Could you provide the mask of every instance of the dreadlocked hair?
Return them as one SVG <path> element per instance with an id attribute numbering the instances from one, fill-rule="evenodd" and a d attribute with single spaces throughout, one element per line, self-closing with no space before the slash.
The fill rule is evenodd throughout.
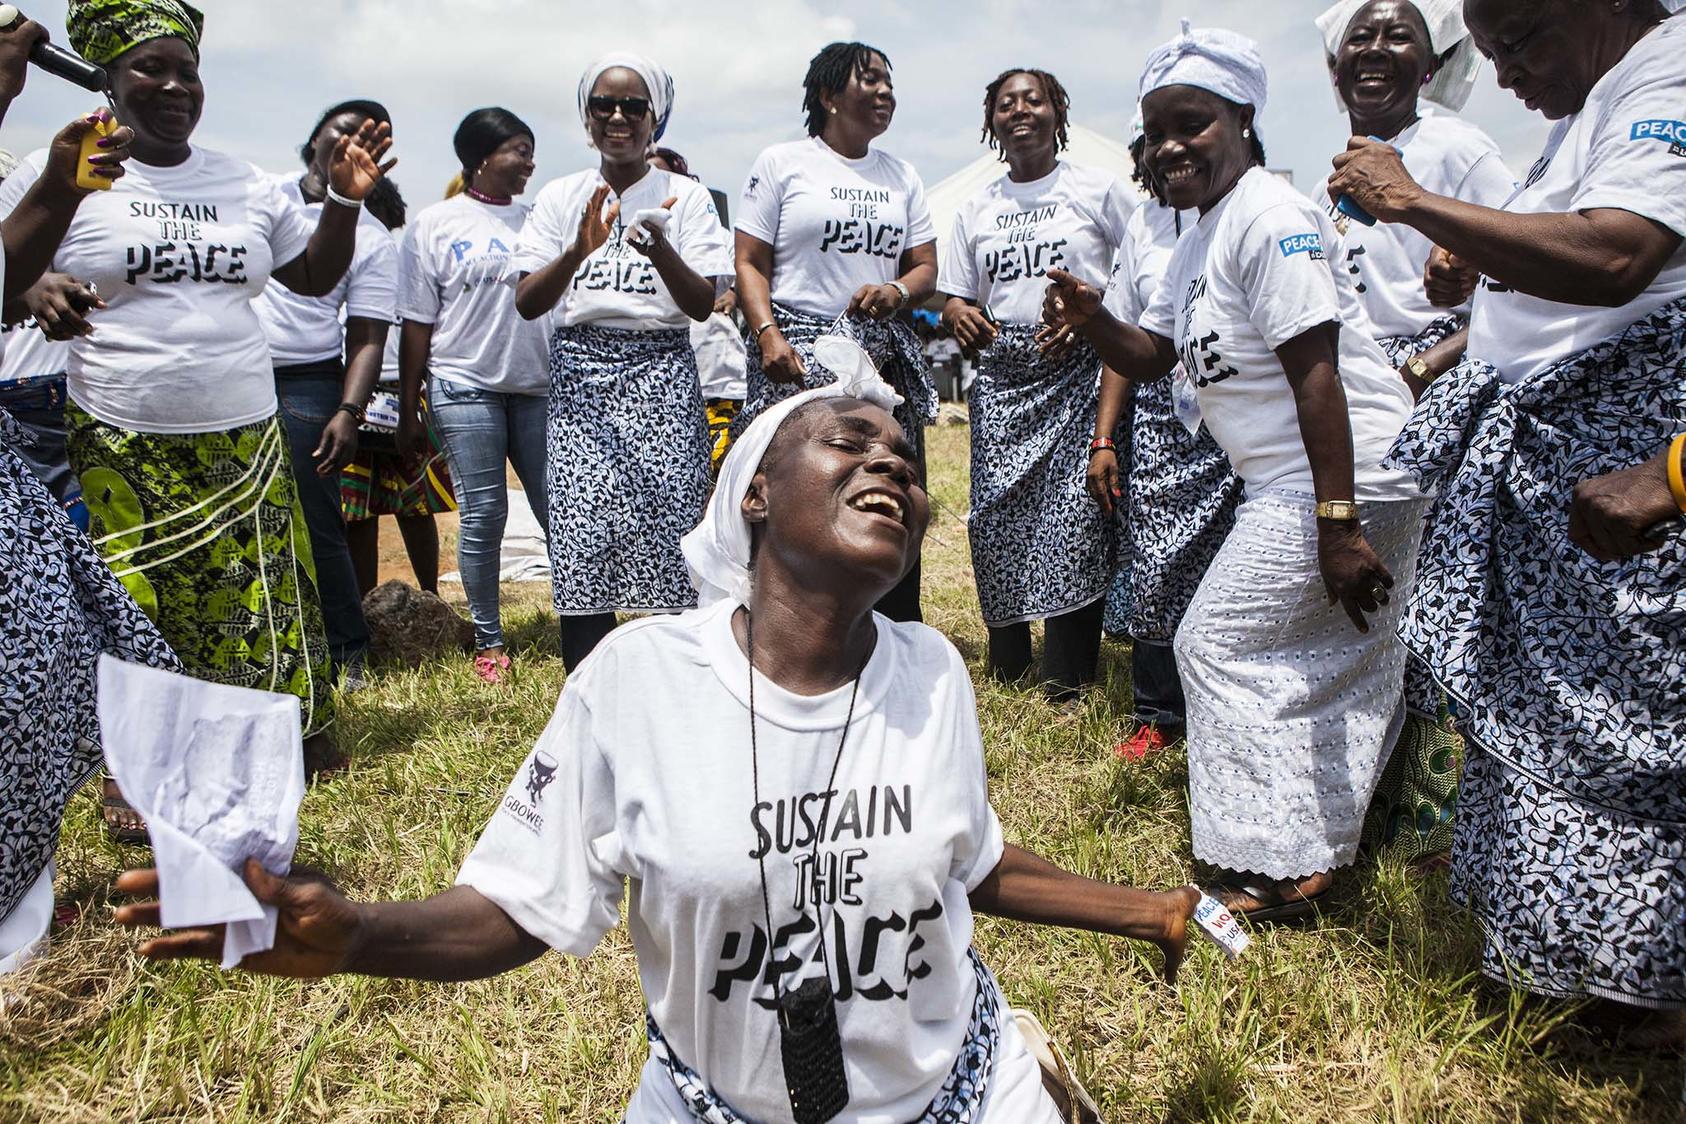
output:
<path id="1" fill-rule="evenodd" d="M 994 104 L 1006 82 L 1016 75 L 1026 75 L 1038 80 L 1045 97 L 1054 108 L 1056 152 L 1064 151 L 1068 144 L 1069 95 L 1056 76 L 1047 71 L 1033 68 L 1014 68 L 1002 72 L 987 86 L 983 102 L 984 112 L 981 138 L 998 154 L 1001 160 L 1006 160 L 1006 154 L 994 132 L 992 124 Z"/>
<path id="2" fill-rule="evenodd" d="M 1137 136 L 1130 146 L 1129 151 L 1133 162 L 1132 181 L 1142 188 L 1145 193 L 1161 205 L 1168 205 L 1163 189 L 1148 168 L 1145 161 L 1146 141 L 1145 136 Z"/>
<path id="3" fill-rule="evenodd" d="M 828 113 L 821 100 L 821 94 L 835 95 L 843 90 L 852 76 L 870 64 L 872 54 L 883 58 L 886 70 L 891 69 L 890 61 L 883 51 L 858 41 L 832 43 L 823 48 L 811 59 L 803 83 L 805 94 L 803 106 L 807 119 L 807 131 L 810 136 L 821 136 Z"/>
<path id="4" fill-rule="evenodd" d="M 406 205 L 396 183 L 384 176 L 379 179 L 364 201 L 365 209 L 391 232 L 405 225 Z"/>

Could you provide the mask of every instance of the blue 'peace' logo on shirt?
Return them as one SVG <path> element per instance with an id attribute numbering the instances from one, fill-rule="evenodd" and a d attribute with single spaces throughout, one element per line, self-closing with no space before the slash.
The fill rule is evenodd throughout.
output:
<path id="1" fill-rule="evenodd" d="M 1288 258 L 1304 252 L 1314 261 L 1326 260 L 1320 234 L 1313 232 L 1282 238 L 1278 243 L 1284 257 Z"/>
<path id="2" fill-rule="evenodd" d="M 1668 143 L 1670 154 L 1686 157 L 1686 121 L 1663 119 L 1651 119 L 1634 122 L 1630 132 L 1630 141 L 1655 140 Z"/>

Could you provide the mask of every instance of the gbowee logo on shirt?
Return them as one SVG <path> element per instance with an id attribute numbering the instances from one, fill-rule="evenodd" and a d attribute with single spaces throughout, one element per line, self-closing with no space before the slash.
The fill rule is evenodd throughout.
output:
<path id="1" fill-rule="evenodd" d="M 1284 257 L 1287 258 L 1302 253 L 1308 254 L 1312 261 L 1321 261 L 1326 259 L 1320 235 L 1314 232 L 1308 232 L 1279 239 L 1279 246 Z"/>
<path id="2" fill-rule="evenodd" d="M 535 750 L 528 764 L 525 787 L 528 801 L 522 801 L 515 792 L 507 793 L 500 809 L 536 834 L 542 831 L 543 817 L 538 809 L 546 788 L 553 782 L 559 765 L 554 758 L 541 750 Z"/>
<path id="3" fill-rule="evenodd" d="M 1665 141 L 1669 144 L 1671 155 L 1686 156 L 1686 121 L 1663 119 L 1651 119 L 1634 122 L 1630 132 L 1630 141 L 1649 140 Z"/>

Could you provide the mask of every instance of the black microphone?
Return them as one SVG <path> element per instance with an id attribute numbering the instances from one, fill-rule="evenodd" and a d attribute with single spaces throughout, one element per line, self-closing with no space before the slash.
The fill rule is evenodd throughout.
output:
<path id="1" fill-rule="evenodd" d="M 31 63 L 42 70 L 96 93 L 105 93 L 109 78 L 103 67 L 89 62 L 73 52 L 58 47 L 43 39 L 33 45 L 28 56 Z M 13 4 L 0 4 L 0 29 L 10 29 L 21 21 L 21 14 Z"/>

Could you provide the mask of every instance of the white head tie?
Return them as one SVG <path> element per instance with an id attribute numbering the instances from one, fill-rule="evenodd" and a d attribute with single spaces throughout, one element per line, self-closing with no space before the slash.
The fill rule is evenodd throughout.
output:
<path id="1" fill-rule="evenodd" d="M 766 409 L 735 440 L 724 459 L 714 491 L 701 522 L 681 539 L 681 549 L 702 607 L 727 597 L 747 605 L 750 591 L 751 528 L 742 515 L 741 503 L 778 429 L 789 416 L 806 403 L 822 399 L 853 397 L 891 410 L 904 400 L 881 378 L 870 357 L 857 343 L 837 334 L 822 335 L 814 344 L 814 364 L 838 376 L 834 383 L 797 394 Z"/>
<path id="2" fill-rule="evenodd" d="M 616 68 L 630 69 L 639 75 L 648 90 L 654 124 L 651 141 L 659 140 L 666 129 L 674 101 L 674 86 L 671 78 L 661 66 L 644 56 L 629 52 L 614 52 L 600 58 L 585 70 L 578 89 L 578 107 L 581 120 L 589 132 L 590 124 L 588 100 L 597 81 L 605 71 Z"/>
<path id="3" fill-rule="evenodd" d="M 1153 91 L 1170 85 L 1187 85 L 1207 90 L 1237 104 L 1252 105 L 1259 114 L 1264 110 L 1267 93 L 1267 76 L 1257 45 L 1251 38 L 1224 29 L 1210 28 L 1194 29 L 1185 17 L 1179 35 L 1156 49 L 1149 56 L 1140 82 L 1139 97 L 1144 98 Z"/>
<path id="4" fill-rule="evenodd" d="M 1421 96 L 1454 112 L 1461 109 L 1472 92 L 1483 60 L 1476 48 L 1463 21 L 1462 0 L 1411 0 L 1423 19 L 1429 33 L 1431 49 L 1437 57 L 1453 52 L 1443 62 L 1435 61 L 1432 80 L 1424 87 Z M 1317 17 L 1316 24 L 1322 35 L 1326 63 L 1336 57 L 1353 19 L 1370 0 L 1340 0 Z M 1335 95 L 1338 108 L 1343 112 L 1348 111 L 1336 88 Z"/>

